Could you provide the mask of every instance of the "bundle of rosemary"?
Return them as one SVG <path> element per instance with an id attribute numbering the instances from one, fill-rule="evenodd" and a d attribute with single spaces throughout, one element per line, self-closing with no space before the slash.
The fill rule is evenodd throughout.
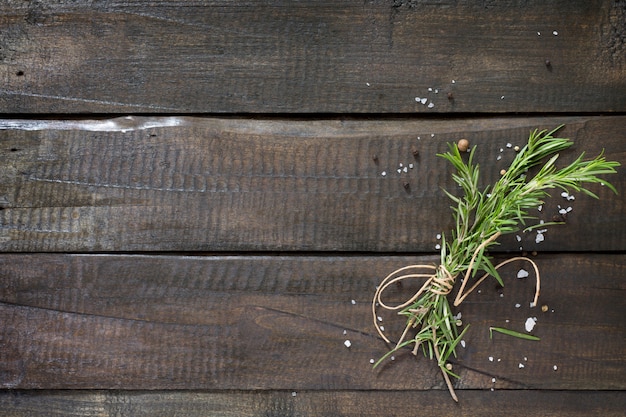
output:
<path id="1" fill-rule="evenodd" d="M 537 304 L 539 293 L 539 271 L 533 261 L 527 258 L 515 257 L 495 266 L 487 252 L 490 247 L 497 244 L 496 239 L 501 235 L 515 232 L 524 227 L 526 231 L 549 223 L 526 227 L 526 221 L 532 219 L 527 210 L 542 205 L 549 189 L 559 188 L 567 192 L 574 190 L 598 198 L 593 192 L 585 188 L 583 184 L 602 183 L 616 193 L 614 186 L 597 176 L 614 173 L 619 162 L 607 161 L 602 154 L 591 160 L 584 160 L 584 153 L 568 166 L 558 169 L 555 165 L 559 152 L 571 146 L 571 140 L 552 136 L 562 125 L 551 131 L 531 131 L 527 144 L 519 151 L 508 170 L 501 172 L 502 176 L 496 183 L 479 190 L 479 167 L 472 162 L 477 147 L 472 148 L 465 163 L 456 144 L 449 144 L 449 151 L 439 155 L 451 163 L 457 171 L 452 177 L 464 192 L 461 198 L 445 191 L 454 204 L 453 209 L 456 226 L 449 239 L 442 238 L 440 265 L 411 265 L 398 269 L 387 276 L 378 287 L 372 305 L 374 324 L 379 334 L 387 343 L 392 343 L 382 332 L 377 324 L 377 308 L 398 311 L 399 315 L 406 317 L 405 329 L 395 346 L 373 366 L 378 366 L 381 362 L 398 350 L 413 345 L 413 354 L 421 347 L 426 356 L 436 360 L 453 399 L 458 401 L 449 376 L 458 377 L 452 371 L 448 360 L 451 354 L 456 356 L 455 349 L 468 327 L 458 334 L 457 321 L 452 312 L 448 298 L 458 276 L 463 276 L 462 283 L 454 302 L 455 307 L 488 276 L 493 276 L 500 285 L 504 285 L 497 269 L 504 264 L 521 259 L 531 262 L 536 273 L 537 285 L 533 304 Z M 407 301 L 397 306 L 389 306 L 382 301 L 381 294 L 391 285 L 405 279 L 425 279 L 423 286 Z M 465 292 L 465 286 L 479 272 L 485 273 L 482 277 L 474 280 L 474 284 Z M 531 178 L 528 170 L 543 164 Z M 512 335 L 524 335 L 505 329 L 496 329 Z M 415 334 L 408 335 L 413 330 Z"/>

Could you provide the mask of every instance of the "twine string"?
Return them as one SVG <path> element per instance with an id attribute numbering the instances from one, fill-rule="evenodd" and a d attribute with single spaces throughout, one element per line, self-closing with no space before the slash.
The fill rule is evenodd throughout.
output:
<path id="1" fill-rule="evenodd" d="M 403 310 L 416 302 L 425 292 L 429 291 L 434 294 L 446 296 L 452 291 L 457 275 L 453 275 L 444 265 L 437 266 L 429 264 L 416 264 L 402 267 L 392 272 L 382 280 L 375 293 L 372 303 L 372 312 L 374 325 L 380 337 L 387 343 L 391 343 L 390 339 L 384 334 L 378 325 L 377 307 L 390 311 Z M 397 305 L 390 305 L 382 301 L 382 294 L 392 285 L 405 280 L 413 280 L 416 279 L 426 279 L 421 287 L 407 300 Z M 454 306 L 459 306 L 490 274 L 486 273 L 478 279 L 469 289 L 465 290 L 469 282 L 474 265 L 478 256 L 483 252 L 484 248 L 500 236 L 500 232 L 497 232 L 476 248 L 464 277 L 460 288 L 454 300 Z M 525 261 L 530 263 L 534 270 L 536 279 L 535 295 L 531 306 L 537 306 L 540 289 L 540 275 L 538 266 L 532 259 L 522 256 L 517 256 L 504 261 L 494 266 L 495 271 L 507 264 L 518 261 Z M 396 346 L 396 350 L 404 340 L 410 329 L 416 326 L 416 317 L 428 313 L 424 309 L 417 308 L 408 311 L 414 314 L 409 320 Z"/>

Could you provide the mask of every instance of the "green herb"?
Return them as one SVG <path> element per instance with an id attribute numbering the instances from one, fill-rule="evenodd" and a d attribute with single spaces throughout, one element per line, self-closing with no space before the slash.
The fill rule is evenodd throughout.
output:
<path id="1" fill-rule="evenodd" d="M 529 340 L 538 341 L 540 340 L 540 338 L 535 336 L 518 332 L 509 329 L 497 327 L 491 327 L 489 328 L 490 338 L 492 338 L 492 332 L 494 331 L 511 336 L 518 338 Z"/>
<path id="2" fill-rule="evenodd" d="M 456 144 L 449 144 L 449 151 L 439 155 L 451 163 L 457 171 L 452 178 L 462 189 L 463 195 L 458 197 L 444 190 L 454 204 L 453 209 L 456 226 L 449 239 L 442 237 L 440 266 L 411 265 L 395 271 L 385 278 L 376 292 L 372 305 L 375 325 L 377 317 L 376 311 L 377 305 L 381 308 L 396 311 L 406 318 L 406 327 L 399 341 L 377 364 L 399 349 L 413 345 L 414 355 L 420 347 L 426 356 L 437 361 L 452 397 L 458 402 L 449 375 L 455 376 L 448 361 L 467 328 L 460 334 L 447 297 L 460 274 L 464 274 L 463 282 L 455 300 L 455 305 L 460 304 L 469 293 L 488 276 L 492 276 L 503 286 L 502 280 L 497 270 L 500 265 L 494 265 L 487 253 L 488 249 L 497 244 L 496 239 L 501 235 L 515 232 L 523 228 L 527 231 L 546 224 L 527 226 L 527 221 L 533 218 L 527 210 L 541 206 L 550 189 L 558 188 L 568 192 L 574 190 L 598 198 L 595 194 L 586 188 L 585 184 L 601 183 L 616 193 L 613 185 L 597 176 L 615 173 L 620 163 L 606 160 L 602 154 L 591 160 L 584 160 L 584 153 L 568 166 L 559 169 L 555 165 L 559 152 L 573 145 L 570 140 L 552 136 L 561 126 L 551 131 L 531 131 L 527 144 L 518 153 L 510 166 L 496 183 L 483 189 L 479 189 L 479 166 L 473 163 L 476 147 L 472 148 L 465 162 Z M 401 280 L 410 278 L 426 279 L 421 289 L 406 302 L 397 306 L 388 306 L 381 300 L 381 295 L 388 286 Z M 467 292 L 463 293 L 465 286 L 479 271 L 485 274 Z M 536 305 L 539 292 L 539 278 L 537 266 L 533 263 L 537 276 Z M 529 178 L 529 169 L 542 165 L 535 174 Z M 376 325 L 378 332 L 385 341 L 391 342 Z M 407 340 L 410 330 L 415 329 L 416 334 Z"/>

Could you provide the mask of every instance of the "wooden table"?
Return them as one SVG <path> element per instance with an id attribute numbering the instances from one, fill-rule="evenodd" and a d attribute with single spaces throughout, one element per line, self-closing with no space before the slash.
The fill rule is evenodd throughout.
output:
<path id="1" fill-rule="evenodd" d="M 565 224 L 548 228 L 540 242 L 535 232 L 504 236 L 495 257 L 502 260 L 526 251 L 538 263 L 542 277 L 541 308 L 530 308 L 535 278 L 515 279 L 523 263 L 503 268 L 504 289 L 488 280 L 459 307 L 464 325 L 471 325 L 453 363 L 460 403 L 452 402 L 435 363 L 406 351 L 374 371 L 370 362 L 387 352 L 371 321 L 370 304 L 377 284 L 393 269 L 412 263 L 437 263 L 437 235 L 452 228 L 451 204 L 442 189 L 455 190 L 448 163 L 435 155 L 462 137 L 475 145 L 484 185 L 495 181 L 533 130 L 565 125 L 558 134 L 572 138 L 575 145 L 560 156 L 563 164 L 582 153 L 626 161 L 626 3 L 606 0 L 532 1 L 381 0 L 360 2 L 314 1 L 33 1 L 5 0 L 0 6 L 0 344 L 0 416 L 381 416 L 432 415 L 497 416 L 621 416 L 626 408 L 625 196 L 626 170 L 609 179 L 621 193 L 614 196 L 607 187 L 593 187 L 600 201 L 576 192 L 568 199 L 556 191 L 535 214 L 540 220 L 565 220 Z M 537 317 L 536 342 L 489 334 L 489 325 L 522 330 L 527 317 Z M 391 315 L 382 318 L 388 335 L 395 338 L 403 324 Z M 410 295 L 412 283 L 398 290 Z"/>

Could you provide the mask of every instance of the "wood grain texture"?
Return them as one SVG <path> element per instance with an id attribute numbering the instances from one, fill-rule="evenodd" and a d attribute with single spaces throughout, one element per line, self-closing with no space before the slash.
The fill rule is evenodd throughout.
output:
<path id="1" fill-rule="evenodd" d="M 0 323 L 0 385 L 10 389 L 319 390 L 329 393 L 341 390 L 446 390 L 435 363 L 401 352 L 374 372 L 369 359 L 380 357 L 387 349 L 373 327 L 370 304 L 376 284 L 393 269 L 411 263 L 436 262 L 436 257 L 196 256 L 5 254 L 0 256 Z M 535 289 L 533 280 L 514 278 L 523 264 L 510 265 L 500 272 L 507 283 L 503 290 L 490 280 L 459 307 L 464 323 L 470 326 L 453 367 L 462 377 L 456 384 L 458 389 L 624 390 L 625 355 L 623 345 L 626 335 L 624 323 L 625 255 L 542 255 L 535 257 L 543 276 L 541 304 L 549 306 L 546 312 L 528 307 Z M 538 317 L 534 332 L 542 341 L 534 342 L 498 335 L 489 340 L 488 326 L 500 326 L 522 331 L 527 317 Z M 404 324 L 395 315 L 380 314 L 386 333 L 394 340 Z M 412 295 L 420 283 L 408 283 L 386 299 L 392 301 Z M 349 349 L 343 341 L 352 341 Z"/>
<path id="2" fill-rule="evenodd" d="M 465 136 L 478 148 L 476 159 L 481 165 L 484 184 L 494 183 L 516 154 L 510 145 L 524 145 L 532 129 L 567 125 L 559 134 L 574 139 L 575 145 L 561 155 L 563 165 L 584 151 L 591 156 L 603 151 L 610 160 L 626 161 L 626 116 L 603 117 L 558 117 L 433 120 L 292 120 L 170 117 L 166 118 L 136 117 L 88 121 L 0 120 L 0 206 L 0 250 L 13 252 L 98 251 L 368 251 L 434 252 L 437 233 L 450 230 L 453 221 L 450 203 L 441 188 L 455 192 L 451 166 L 436 154 L 447 150 L 447 144 Z M 542 210 L 530 213 L 550 222 L 561 208 L 572 207 L 564 225 L 549 230 L 543 243 L 535 243 L 535 233 L 520 234 L 521 242 L 511 235 L 501 238 L 502 250 L 625 250 L 624 202 L 626 173 L 622 167 L 610 180 L 622 193 L 616 196 L 605 187 L 592 187 L 602 197 L 597 201 L 580 194 L 571 202 L 557 195 L 547 201 Z"/>
<path id="3" fill-rule="evenodd" d="M 405 416 L 408 410 L 417 409 L 421 415 L 440 416 L 457 415 L 483 417 L 500 417 L 504 415 L 515 417 L 542 416 L 549 417 L 559 416 L 582 417 L 597 414 L 608 417 L 621 417 L 626 406 L 626 397 L 618 392 L 486 391 L 469 391 L 461 393 L 461 402 L 456 404 L 446 397 L 447 393 L 439 391 L 368 392 L 352 391 L 319 392 L 315 391 L 213 392 L 158 392 L 81 391 L 67 392 L 58 391 L 28 392 L 0 392 L 0 413 L 5 416 L 18 417 L 94 416 L 109 417 L 130 415 L 140 417 L 180 416 L 184 417 L 213 415 L 239 417 L 245 416 L 256 417 L 266 416 L 281 417 L 309 416 L 356 417 Z"/>
<path id="4" fill-rule="evenodd" d="M 626 111 L 626 50 L 624 46 L 626 11 L 623 1 L 601 0 L 536 1 L 376 0 L 361 2 L 339 2 L 327 0 L 296 2 L 286 0 L 238 2 L 226 1 L 140 1 L 82 0 L 73 2 L 4 0 L 0 6 L 0 70 L 0 113 L 119 113 L 136 112 L 181 113 L 459 113 Z M 426 99 L 424 105 L 415 98 Z"/>

